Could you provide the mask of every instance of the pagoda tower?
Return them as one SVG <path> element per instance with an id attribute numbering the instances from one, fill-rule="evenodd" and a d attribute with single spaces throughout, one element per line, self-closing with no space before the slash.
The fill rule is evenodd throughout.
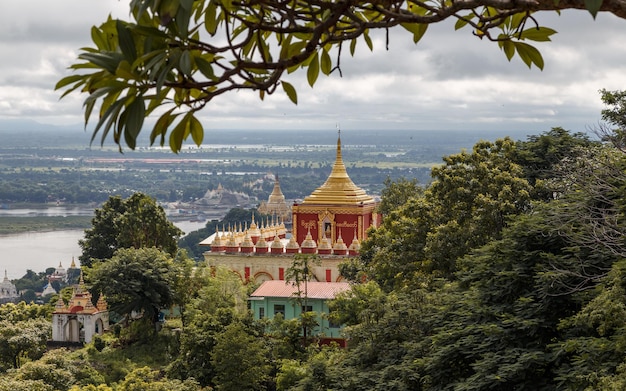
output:
<path id="1" fill-rule="evenodd" d="M 342 156 L 340 135 L 338 135 L 336 151 L 336 158 L 330 174 L 325 182 L 308 196 L 298 205 L 292 205 L 292 234 L 298 243 L 302 243 L 306 238 L 308 231 L 319 246 L 324 236 L 333 247 L 340 237 L 343 242 L 352 243 L 355 239 L 360 242 L 366 238 L 367 229 L 371 226 L 378 226 L 380 219 L 375 210 L 377 203 L 374 198 L 370 196 L 353 182 L 348 175 Z"/>
<path id="2" fill-rule="evenodd" d="M 261 203 L 258 209 L 260 213 L 270 215 L 274 215 L 278 217 L 282 220 L 290 221 L 289 220 L 291 217 L 291 212 L 290 208 L 285 199 L 285 197 L 281 190 L 278 175 L 275 175 L 274 186 L 273 190 L 269 197 L 267 202 L 261 202 Z"/>

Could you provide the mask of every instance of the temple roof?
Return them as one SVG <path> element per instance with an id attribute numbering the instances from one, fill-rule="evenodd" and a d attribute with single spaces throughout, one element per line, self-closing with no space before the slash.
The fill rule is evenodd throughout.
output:
<path id="1" fill-rule="evenodd" d="M 319 187 L 303 200 L 302 205 L 351 205 L 370 204 L 375 203 L 374 198 L 366 194 L 366 191 L 355 185 L 348 175 L 347 171 L 342 159 L 340 137 L 338 137 L 336 155 L 336 159 L 331 172 L 325 183 Z"/>
<path id="2" fill-rule="evenodd" d="M 259 297 L 269 297 L 292 298 L 297 296 L 299 290 L 297 285 L 292 282 L 280 280 L 270 280 L 262 283 L 251 295 L 252 298 Z M 346 282 L 327 282 L 307 281 L 307 297 L 310 299 L 334 299 L 338 293 L 350 290 L 350 284 Z M 300 286 L 300 291 L 303 291 L 304 286 Z"/>

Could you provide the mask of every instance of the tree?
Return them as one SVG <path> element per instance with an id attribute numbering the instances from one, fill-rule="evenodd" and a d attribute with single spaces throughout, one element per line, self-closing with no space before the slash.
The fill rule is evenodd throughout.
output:
<path id="1" fill-rule="evenodd" d="M 216 338 L 216 343 L 213 354 L 212 363 L 216 370 L 215 383 L 220 391 L 261 390 L 268 377 L 271 368 L 266 359 L 262 341 L 256 337 L 248 333 L 240 323 L 231 323 Z"/>
<path id="2" fill-rule="evenodd" d="M 0 377 L 0 391 L 54 391 L 53 387 L 42 382 L 43 381 L 22 380 L 18 380 L 10 378 L 4 377 Z"/>
<path id="3" fill-rule="evenodd" d="M 0 305 L 0 321 L 6 320 L 13 323 L 35 319 L 42 318 L 44 319 L 49 317 L 52 311 L 51 306 L 44 306 L 31 303 L 29 304 L 21 300 L 18 304 L 8 303 Z"/>
<path id="4" fill-rule="evenodd" d="M 563 320 L 560 326 L 569 337 L 563 341 L 558 343 L 554 349 L 560 360 L 559 371 L 564 384 L 570 389 L 616 390 L 621 389 L 626 385 L 624 376 L 626 347 L 624 343 L 626 336 L 623 325 L 626 320 L 626 293 L 624 289 L 624 283 L 626 279 L 626 262 L 622 260 L 615 263 L 610 272 L 599 287 L 600 293 L 590 301 L 577 313 L 573 316 Z"/>
<path id="5" fill-rule="evenodd" d="M 50 322 L 42 318 L 36 318 L 23 321 L 13 322 L 6 320 L 0 321 L 0 369 L 13 368 L 19 368 L 25 359 L 35 360 L 41 357 L 46 349 L 46 343 L 51 331 L 51 327 Z"/>
<path id="6" fill-rule="evenodd" d="M 606 122 L 602 124 L 596 129 L 596 133 L 600 135 L 605 141 L 609 141 L 617 148 L 623 152 L 626 152 L 626 91 L 610 91 L 603 89 L 600 90 L 602 102 L 608 107 L 601 111 L 602 120 Z"/>
<path id="7" fill-rule="evenodd" d="M 155 248 L 146 248 L 132 249 L 119 249 L 111 259 L 100 263 L 94 269 L 90 276 L 94 291 L 104 294 L 112 310 L 128 317 L 134 312 L 140 314 L 152 324 L 157 323 L 159 311 L 172 305 L 175 299 L 174 286 L 176 275 L 176 267 L 168 254 Z"/>
<path id="8" fill-rule="evenodd" d="M 189 135 L 197 145 L 202 142 L 204 130 L 194 114 L 215 98 L 230 91 L 247 90 L 258 91 L 261 99 L 281 87 L 293 103 L 297 103 L 297 92 L 284 75 L 300 69 L 306 70 L 308 82 L 312 87 L 321 73 L 327 75 L 334 71 L 341 73 L 341 56 L 346 45 L 353 55 L 358 44 L 363 42 L 372 50 L 370 31 L 401 26 L 409 32 L 416 43 L 423 37 L 429 25 L 448 19 L 457 19 L 455 29 L 467 29 L 479 38 L 496 42 L 509 60 L 517 53 L 526 65 L 543 69 L 543 59 L 539 51 L 527 42 L 549 41 L 555 30 L 538 25 L 536 11 L 559 11 L 565 9 L 586 9 L 594 16 L 600 11 L 611 12 L 620 17 L 626 17 L 623 0 L 583 1 L 564 0 L 560 1 L 474 0 L 447 2 L 426 2 L 418 0 L 379 0 L 356 2 L 322 0 L 297 3 L 272 0 L 260 2 L 222 2 L 206 0 L 134 0 L 130 2 L 132 22 L 109 19 L 91 32 L 95 47 L 83 48 L 78 61 L 70 67 L 81 72 L 64 78 L 57 83 L 56 89 L 65 89 L 63 96 L 76 90 L 87 94 L 84 104 L 86 124 L 99 103 L 98 120 L 91 141 L 100 133 L 103 142 L 112 130 L 114 141 L 121 147 L 122 141 L 133 150 L 146 117 L 154 113 L 159 115 L 149 138 L 163 145 L 168 137 L 171 150 L 178 152 Z"/>
<path id="9" fill-rule="evenodd" d="M 393 181 L 388 177 L 384 182 L 384 188 L 381 194 L 381 201 L 378 206 L 378 212 L 384 215 L 388 215 L 394 210 L 405 204 L 411 198 L 419 196 L 423 193 L 423 188 L 419 186 L 416 179 L 409 180 L 405 178 L 401 178 L 397 181 Z"/>
<path id="10" fill-rule="evenodd" d="M 433 181 L 426 189 L 411 196 L 413 186 L 410 182 L 388 183 L 386 193 L 392 195 L 392 202 L 382 201 L 390 211 L 383 219 L 382 225 L 371 233 L 362 246 L 360 259 L 367 275 L 376 281 L 386 290 L 422 279 L 422 283 L 428 283 L 432 277 L 454 278 L 457 259 L 494 239 L 499 238 L 510 217 L 529 210 L 532 187 L 524 177 L 523 168 L 514 161 L 516 145 L 510 138 L 504 138 L 493 142 L 482 141 L 477 143 L 471 152 L 466 151 L 444 157 L 444 164 L 433 168 L 431 173 Z M 406 203 L 398 202 L 406 198 Z"/>
<path id="11" fill-rule="evenodd" d="M 21 367 L 18 372 L 16 378 L 22 380 L 41 381 L 57 390 L 66 391 L 76 382 L 76 373 L 85 367 L 77 364 L 67 359 L 68 351 L 64 349 L 56 349 L 45 354 L 40 360 L 28 362 Z"/>
<path id="12" fill-rule="evenodd" d="M 129 373 L 120 384 L 121 389 L 129 391 L 199 391 L 203 389 L 192 378 L 184 381 L 173 379 L 162 378 L 162 373 L 156 370 L 152 370 L 148 367 L 141 367 L 143 368 L 138 368 Z"/>
<path id="13" fill-rule="evenodd" d="M 571 161 L 581 154 L 588 147 L 600 144 L 590 140 L 588 136 L 582 133 L 571 133 L 561 127 L 556 127 L 539 135 L 529 136 L 526 141 L 517 141 L 513 160 L 523 168 L 524 174 L 530 185 L 534 187 L 532 194 L 533 199 L 549 201 L 555 198 L 555 192 L 562 190 L 549 185 L 555 185 L 550 181 L 563 160 Z"/>
<path id="14" fill-rule="evenodd" d="M 314 318 L 304 313 L 308 305 L 308 283 L 314 275 L 313 270 L 313 266 L 318 266 L 322 263 L 316 255 L 299 254 L 295 256 L 291 266 L 285 271 L 285 279 L 296 286 L 295 299 L 299 306 L 303 309 L 301 315 L 301 322 L 305 346 L 308 342 L 308 331 L 317 324 Z"/>
<path id="15" fill-rule="evenodd" d="M 226 269 L 219 268 L 212 270 L 200 269 L 200 274 L 195 277 L 203 282 L 195 297 L 191 298 L 183 315 L 185 324 L 180 339 L 181 346 L 179 356 L 172 364 L 169 371 L 170 377 L 185 379 L 193 377 L 203 386 L 213 385 L 216 370 L 212 362 L 218 337 L 229 324 L 249 318 L 247 307 L 247 292 L 239 276 Z"/>
<path id="16" fill-rule="evenodd" d="M 78 242 L 83 251 L 79 258 L 82 266 L 92 267 L 94 263 L 111 258 L 117 249 L 128 248 L 156 247 L 174 256 L 177 251 L 177 239 L 182 235 L 181 231 L 168 220 L 162 207 L 156 204 L 155 200 L 142 193 L 136 193 L 125 200 L 118 196 L 112 196 L 101 208 L 96 209 L 91 228 L 85 231 L 85 238 Z"/>

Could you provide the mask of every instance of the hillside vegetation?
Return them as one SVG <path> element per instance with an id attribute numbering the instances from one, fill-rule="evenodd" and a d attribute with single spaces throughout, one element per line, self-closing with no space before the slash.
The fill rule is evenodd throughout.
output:
<path id="1" fill-rule="evenodd" d="M 625 156 L 619 149 L 558 128 L 520 142 L 507 138 L 476 143 L 472 149 L 445 156 L 442 164 L 432 168 L 427 187 L 410 178 L 384 181 L 380 210 L 384 215 L 382 226 L 370 232 L 359 257 L 346 260 L 340 267 L 344 278 L 353 282 L 352 290 L 330 303 L 332 321 L 344 324 L 348 347 L 322 346 L 299 335 L 306 318 L 288 320 L 253 320 L 245 302 L 251 288 L 225 269 L 210 270 L 167 247 L 139 248 L 135 245 L 153 236 L 130 235 L 140 213 L 133 211 L 134 199 L 152 205 L 147 197 L 111 198 L 94 222 L 87 251 L 114 252 L 113 256 L 91 256 L 92 264 L 85 271 L 87 284 L 94 287 L 94 297 L 102 290 L 120 319 L 131 309 L 147 315 L 137 321 L 117 323 L 109 334 L 74 352 L 55 350 L 43 353 L 40 334 L 26 331 L 43 325 L 52 308 L 23 305 L 0 310 L 1 390 L 313 390 L 617 390 L 626 386 L 626 321 L 624 217 Z M 180 308 L 181 316 L 168 319 L 160 329 L 151 313 L 174 305 Z M 112 222 L 128 234 L 118 235 L 108 222 Z M 100 247 L 103 232 L 111 245 Z M 177 232 L 164 233 L 162 245 Z"/>

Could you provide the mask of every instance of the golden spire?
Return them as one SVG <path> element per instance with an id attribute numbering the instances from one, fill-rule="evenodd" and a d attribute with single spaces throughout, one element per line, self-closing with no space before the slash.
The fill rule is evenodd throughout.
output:
<path id="1" fill-rule="evenodd" d="M 341 147 L 340 130 L 338 130 L 338 134 L 336 154 L 336 158 L 330 174 L 325 183 L 304 199 L 302 204 L 335 205 L 349 205 L 372 204 L 376 201 L 362 189 L 355 185 L 348 175 L 342 158 Z"/>
<path id="2" fill-rule="evenodd" d="M 76 292 L 82 293 L 83 292 L 86 290 L 83 276 L 83 272 L 81 268 L 80 274 L 78 288 L 77 286 Z"/>
<path id="3" fill-rule="evenodd" d="M 211 244 L 212 247 L 216 247 L 217 248 L 221 246 L 221 239 L 220 234 L 218 231 L 217 225 L 216 224 L 215 235 L 215 236 L 212 243 Z"/>
<path id="4" fill-rule="evenodd" d="M 277 174 L 275 176 L 275 180 L 273 190 L 268 199 L 268 203 L 271 204 L 276 204 L 283 203 L 285 202 L 285 198 L 281 190 L 280 185 L 279 178 Z"/>

